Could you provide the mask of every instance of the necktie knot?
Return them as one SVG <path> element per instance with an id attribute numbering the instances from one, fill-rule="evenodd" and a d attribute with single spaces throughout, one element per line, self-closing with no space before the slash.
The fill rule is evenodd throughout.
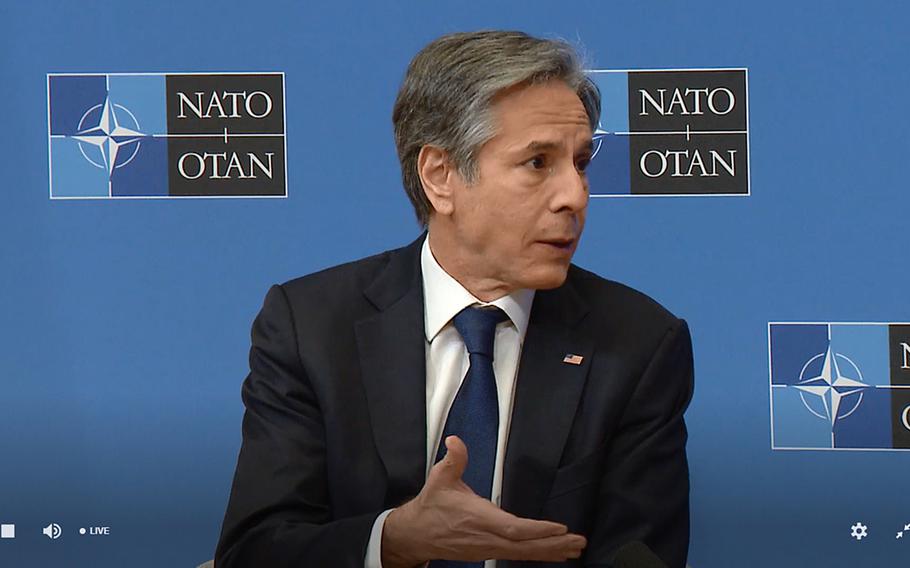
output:
<path id="1" fill-rule="evenodd" d="M 508 316 L 500 309 L 496 307 L 487 308 L 473 307 L 466 307 L 453 318 L 454 325 L 461 336 L 470 355 L 480 354 L 493 359 L 493 348 L 496 326 L 501 322 L 506 321 Z"/>

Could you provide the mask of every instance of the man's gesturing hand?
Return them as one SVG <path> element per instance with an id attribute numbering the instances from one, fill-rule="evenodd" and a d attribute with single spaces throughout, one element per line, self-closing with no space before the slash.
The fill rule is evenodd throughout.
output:
<path id="1" fill-rule="evenodd" d="M 382 536 L 382 563 L 384 568 L 412 568 L 434 559 L 477 561 L 488 559 L 534 560 L 539 561 L 564 561 L 570 558 L 578 558 L 586 544 L 584 536 L 568 534 L 566 526 L 557 523 L 520 518 L 504 511 L 489 501 L 475 494 L 461 479 L 468 460 L 467 448 L 457 436 L 449 436 L 445 441 L 447 452 L 445 458 L 433 466 L 426 483 L 417 497 L 391 512 L 386 519 Z"/>

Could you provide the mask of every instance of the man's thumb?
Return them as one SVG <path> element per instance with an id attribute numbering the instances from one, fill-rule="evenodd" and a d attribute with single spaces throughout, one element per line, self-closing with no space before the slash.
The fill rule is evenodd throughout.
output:
<path id="1" fill-rule="evenodd" d="M 444 443 L 448 452 L 439 464 L 441 473 L 446 481 L 453 483 L 460 480 L 465 470 L 468 460 L 468 454 L 467 449 L 464 443 L 459 437 L 453 435 L 445 438 Z"/>

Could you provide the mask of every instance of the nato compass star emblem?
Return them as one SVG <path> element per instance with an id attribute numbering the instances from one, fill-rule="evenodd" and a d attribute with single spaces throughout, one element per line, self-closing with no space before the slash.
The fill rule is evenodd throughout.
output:
<path id="1" fill-rule="evenodd" d="M 864 391 L 870 386 L 863 382 L 863 377 L 858 367 L 847 357 L 834 351 L 829 342 L 827 350 L 809 359 L 800 372 L 799 382 L 794 387 L 800 391 L 800 396 L 805 407 L 815 415 L 828 421 L 833 429 L 836 422 L 849 416 L 856 411 L 862 401 Z M 809 368 L 817 368 L 821 359 L 821 367 L 815 375 Z M 844 367 L 849 367 L 851 371 L 846 371 Z"/>
<path id="2" fill-rule="evenodd" d="M 604 141 L 605 137 L 611 134 L 611 133 L 603 129 L 599 123 L 592 136 L 593 152 L 591 156 L 592 161 L 596 157 L 600 150 Z"/>
<path id="3" fill-rule="evenodd" d="M 124 106 L 112 103 L 109 95 L 103 103 L 91 107 L 83 115 L 77 127 L 77 133 L 73 138 L 78 141 L 80 151 L 85 159 L 98 168 L 106 169 L 110 180 L 115 169 L 126 166 L 137 154 L 144 135 L 135 116 Z"/>

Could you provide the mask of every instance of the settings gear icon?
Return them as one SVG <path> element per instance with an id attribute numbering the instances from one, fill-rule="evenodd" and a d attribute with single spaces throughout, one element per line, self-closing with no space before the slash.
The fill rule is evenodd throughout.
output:
<path id="1" fill-rule="evenodd" d="M 868 536 L 867 526 L 858 522 L 851 527 L 851 537 L 859 541 Z"/>

